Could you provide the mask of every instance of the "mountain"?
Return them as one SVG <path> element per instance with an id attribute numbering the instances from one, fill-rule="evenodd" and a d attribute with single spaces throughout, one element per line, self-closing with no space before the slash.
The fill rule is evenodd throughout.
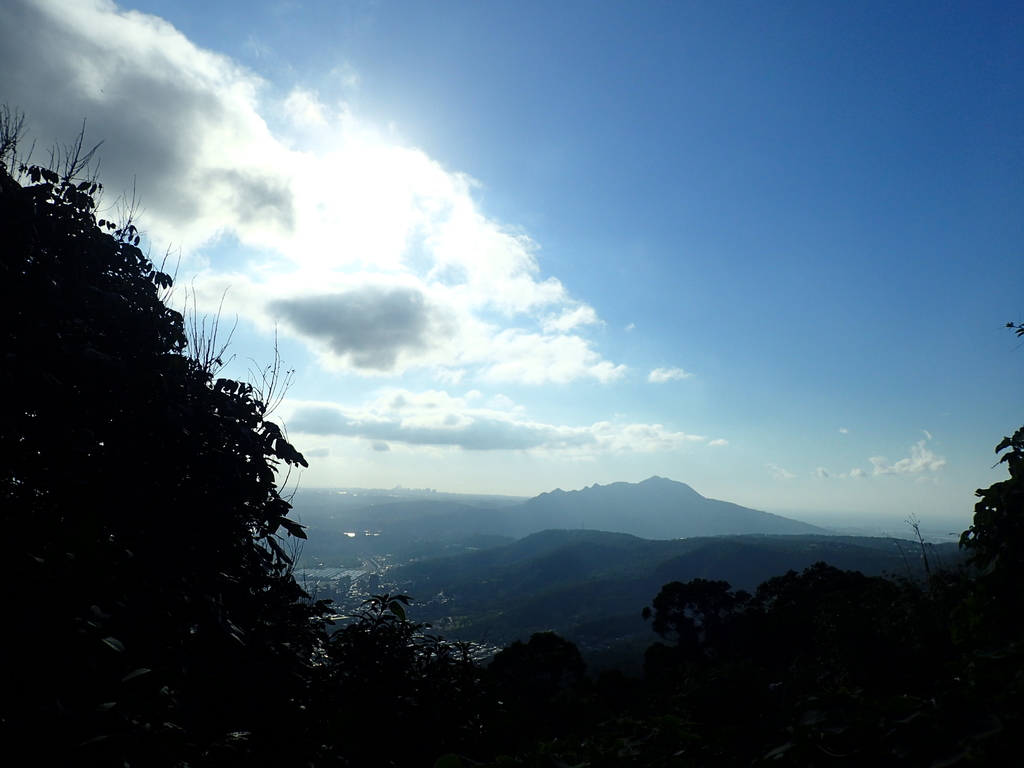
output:
<path id="1" fill-rule="evenodd" d="M 582 528 L 630 534 L 649 539 L 668 539 L 701 536 L 752 534 L 827 534 L 825 529 L 777 515 L 747 508 L 728 502 L 706 498 L 684 483 L 655 476 L 636 484 L 619 482 L 604 486 L 596 484 L 578 491 L 567 492 L 557 489 L 503 510 L 511 520 L 511 527 L 504 532 L 519 536 L 547 529 L 569 529 Z"/>
<path id="2" fill-rule="evenodd" d="M 633 535 L 647 539 L 676 539 L 705 536 L 759 534 L 830 534 L 826 529 L 776 515 L 705 497 L 686 484 L 655 476 L 636 484 L 620 482 L 568 492 L 558 489 L 524 501 L 510 497 L 483 497 L 397 489 L 377 491 L 362 489 L 301 491 L 294 499 L 296 515 L 309 529 L 309 539 L 303 551 L 302 562 L 309 566 L 324 563 L 358 565 L 361 558 L 387 556 L 390 562 L 449 555 L 504 543 L 549 529 L 596 530 Z"/>

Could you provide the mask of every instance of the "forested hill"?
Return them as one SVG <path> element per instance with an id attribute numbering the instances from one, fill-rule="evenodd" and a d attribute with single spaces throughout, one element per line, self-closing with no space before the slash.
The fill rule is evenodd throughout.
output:
<path id="1" fill-rule="evenodd" d="M 753 591 L 762 582 L 791 570 L 800 571 L 818 562 L 871 575 L 889 574 L 917 580 L 926 576 L 919 543 L 882 538 L 805 535 L 757 535 L 691 538 L 680 540 L 646 540 L 627 534 L 575 529 L 542 531 L 509 545 L 448 558 L 420 561 L 394 570 L 391 575 L 402 591 L 426 598 L 442 592 L 451 599 L 422 616 L 430 620 L 448 618 L 446 634 L 475 641 L 487 630 L 492 642 L 508 642 L 548 628 L 577 640 L 581 633 L 604 640 L 644 630 L 639 611 L 665 583 L 698 578 L 727 581 L 735 588 Z M 955 543 L 926 548 L 931 567 L 954 567 L 962 560 Z"/>

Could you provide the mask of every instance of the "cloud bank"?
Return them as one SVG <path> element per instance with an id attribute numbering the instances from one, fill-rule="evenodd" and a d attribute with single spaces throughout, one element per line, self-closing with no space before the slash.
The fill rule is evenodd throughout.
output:
<path id="1" fill-rule="evenodd" d="M 259 75 L 230 58 L 199 47 L 162 18 L 122 9 L 109 0 L 9 0 L 0 4 L 0 98 L 26 114 L 29 130 L 41 145 L 73 139 L 86 119 L 86 142 L 103 140 L 101 175 L 109 208 L 123 191 L 138 190 L 143 212 L 138 222 L 156 253 L 180 247 L 183 259 L 178 275 L 200 313 L 235 315 L 265 334 L 279 333 L 307 347 L 320 369 L 368 378 L 422 375 L 439 388 L 418 392 L 396 388 L 353 408 L 329 402 L 295 402 L 278 412 L 296 433 L 365 442 L 370 450 L 384 453 L 398 446 L 475 451 L 509 450 L 572 456 L 670 451 L 691 444 L 728 445 L 657 424 L 597 420 L 587 426 L 565 426 L 533 420 L 504 396 L 450 396 L 442 388 L 458 385 L 563 385 L 582 380 L 611 385 L 627 376 L 627 366 L 605 358 L 588 334 L 605 326 L 595 309 L 572 295 L 557 277 L 542 273 L 538 246 L 525 231 L 487 216 L 476 199 L 477 182 L 403 143 L 392 131 L 360 120 L 339 95 L 358 84 L 358 74 L 344 71 L 331 98 L 301 86 L 281 94 Z M 658 368 L 648 375 L 653 384 L 691 378 L 682 368 Z M 313 458 L 334 455 L 326 444 L 308 452 Z"/>
<path id="2" fill-rule="evenodd" d="M 608 383 L 624 376 L 626 367 L 604 359 L 584 332 L 602 323 L 593 308 L 573 298 L 557 278 L 541 274 L 537 244 L 524 232 L 484 215 L 474 196 L 476 182 L 356 118 L 346 104 L 301 87 L 278 97 L 261 77 L 226 57 L 198 47 L 162 18 L 120 9 L 108 0 L 11 0 L 0 5 L 0 92 L 7 103 L 25 111 L 34 136 L 44 144 L 53 138 L 71 140 L 87 119 L 87 138 L 104 139 L 102 177 L 109 191 L 139 189 L 145 211 L 140 224 L 155 246 L 182 245 L 188 267 L 196 266 L 195 297 L 203 309 L 215 311 L 226 286 L 230 285 L 224 309 L 268 330 L 277 327 L 312 350 L 324 368 L 367 376 L 396 375 L 418 368 L 454 382 L 463 378 L 536 384 L 590 379 Z M 227 270 L 215 248 L 229 240 L 245 251 L 244 267 Z"/>
<path id="3" fill-rule="evenodd" d="M 675 449 L 687 444 L 702 443 L 708 438 L 670 430 L 659 424 L 618 424 L 604 421 L 581 427 L 560 426 L 528 420 L 506 397 L 493 398 L 490 404 L 507 408 L 473 406 L 475 392 L 462 397 L 435 390 L 418 393 L 395 388 L 354 409 L 332 403 L 289 401 L 284 407 L 291 432 L 324 437 L 356 438 L 369 441 L 370 445 L 400 443 L 411 446 L 451 447 L 472 451 L 511 450 L 584 456 L 605 453 L 644 453 Z"/>
<path id="4" fill-rule="evenodd" d="M 937 455 L 926 446 L 927 440 L 922 440 L 911 447 L 911 456 L 892 463 L 884 456 L 875 456 L 867 459 L 873 466 L 872 475 L 901 475 L 916 476 L 918 483 L 927 480 L 924 474 L 939 472 L 946 464 L 946 458 Z M 841 478 L 863 479 L 870 475 L 862 468 L 851 469 L 849 473 L 836 473 L 820 466 L 811 472 L 812 476 L 820 479 Z M 926 431 L 924 433 L 931 439 L 931 434 Z"/>

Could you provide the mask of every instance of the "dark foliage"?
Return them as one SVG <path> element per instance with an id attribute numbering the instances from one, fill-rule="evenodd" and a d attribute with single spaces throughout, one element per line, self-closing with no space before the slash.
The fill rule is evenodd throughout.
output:
<path id="1" fill-rule="evenodd" d="M 75 176 L 84 169 L 77 151 L 63 172 L 39 166 L 23 167 L 24 187 L 7 168 L 14 154 L 8 150 L 0 175 L 0 319 L 6 330 L 0 348 L 0 506 L 8 548 L 1 567 L 7 620 L 0 638 L 0 738 L 6 751 L 37 764 L 221 764 L 279 751 L 274 733 L 298 727 L 312 651 L 319 641 L 315 608 L 292 579 L 281 535 L 304 536 L 274 484 L 276 467 L 306 462 L 265 414 L 265 405 L 249 385 L 214 378 L 209 368 L 188 355 L 183 318 L 159 298 L 172 282 L 141 252 L 134 224 L 117 225 L 95 218 L 97 182 Z"/>
<path id="2" fill-rule="evenodd" d="M 516 641 L 496 655 L 487 670 L 487 676 L 493 684 L 496 700 L 496 717 L 490 728 L 491 747 L 513 750 L 531 746 L 538 738 L 551 738 L 571 731 L 587 716 L 589 681 L 585 677 L 586 666 L 576 645 L 552 632 L 533 633 L 527 643 Z"/>
<path id="3" fill-rule="evenodd" d="M 723 581 L 714 581 L 698 578 L 685 583 L 673 582 L 665 585 L 653 601 L 654 610 L 645 607 L 643 614 L 645 620 L 653 615 L 653 629 L 662 637 L 672 640 L 686 659 L 715 658 L 725 652 L 730 642 L 732 624 L 750 599 L 750 595 L 744 591 L 732 592 L 730 583 Z"/>
<path id="4" fill-rule="evenodd" d="M 1024 523 L 1024 427 L 1011 436 L 1004 438 L 996 448 L 996 453 L 1003 453 L 999 461 L 1006 464 L 1010 477 L 976 493 L 980 498 L 976 505 L 973 525 L 961 536 L 961 545 L 969 554 L 969 564 L 975 567 L 980 573 L 964 614 L 968 624 L 966 631 L 973 632 L 977 641 L 988 644 L 1023 640 L 1024 636 Z"/>
<path id="5" fill-rule="evenodd" d="M 356 765 L 379 766 L 415 766 L 450 750 L 467 748 L 477 742 L 486 708 L 478 670 L 470 658 L 468 644 L 446 642 L 442 637 L 423 632 L 430 627 L 408 620 L 406 612 L 410 599 L 403 595 L 379 595 L 366 600 L 361 611 L 330 637 L 315 699 L 318 711 L 310 714 L 322 721 L 324 740 L 335 745 Z"/>

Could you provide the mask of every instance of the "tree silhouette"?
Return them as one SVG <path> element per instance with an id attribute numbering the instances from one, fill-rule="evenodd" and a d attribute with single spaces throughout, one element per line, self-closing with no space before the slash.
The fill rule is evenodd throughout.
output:
<path id="1" fill-rule="evenodd" d="M 1 565 L 9 623 L 0 637 L 0 738 L 5 753 L 39 764 L 217 764 L 255 752 L 275 753 L 275 732 L 298 725 L 307 669 L 320 639 L 317 613 L 293 579 L 281 536 L 304 536 L 274 482 L 278 465 L 305 465 L 250 385 L 222 379 L 188 353 L 183 317 L 159 298 L 173 282 L 142 253 L 135 225 L 97 220 L 95 197 L 101 186 L 86 175 L 80 139 L 55 167 L 15 165 L 19 125 L 6 113 L 0 172 L 0 361 L 0 517 L 9 544 Z"/>
<path id="2" fill-rule="evenodd" d="M 553 632 L 536 632 L 526 643 L 517 640 L 497 654 L 487 669 L 487 678 L 493 683 L 497 704 L 496 720 L 491 728 L 495 744 L 515 748 L 527 747 L 540 737 L 549 738 L 572 730 L 587 713 L 583 699 L 586 665 L 576 645 Z"/>
<path id="3" fill-rule="evenodd" d="M 446 642 L 442 637 L 424 632 L 430 626 L 409 620 L 406 613 L 410 600 L 406 595 L 371 595 L 349 622 L 332 634 L 327 647 L 316 705 L 321 711 L 315 714 L 324 722 L 324 739 L 334 744 L 358 765 L 401 766 L 424 763 L 448 750 L 467 747 L 479 736 L 483 709 L 478 670 L 470 658 L 468 644 Z"/>
<path id="4" fill-rule="evenodd" d="M 1013 436 L 1004 438 L 995 449 L 1002 455 L 998 463 L 1006 463 L 1010 477 L 976 493 L 980 498 L 976 505 L 973 524 L 961 537 L 961 545 L 969 554 L 968 562 L 979 571 L 969 606 L 969 621 L 973 631 L 980 632 L 988 643 L 1024 640 L 1024 549 L 1024 428 L 1020 428 Z"/>
<path id="5" fill-rule="evenodd" d="M 728 582 L 697 578 L 685 583 L 676 581 L 664 585 L 653 601 L 653 610 L 645 608 L 642 615 L 645 620 L 653 617 L 652 625 L 655 632 L 674 643 L 677 657 L 695 660 L 704 657 L 715 657 L 725 652 L 729 643 L 731 624 L 750 599 L 750 595 L 744 591 L 733 592 Z"/>

